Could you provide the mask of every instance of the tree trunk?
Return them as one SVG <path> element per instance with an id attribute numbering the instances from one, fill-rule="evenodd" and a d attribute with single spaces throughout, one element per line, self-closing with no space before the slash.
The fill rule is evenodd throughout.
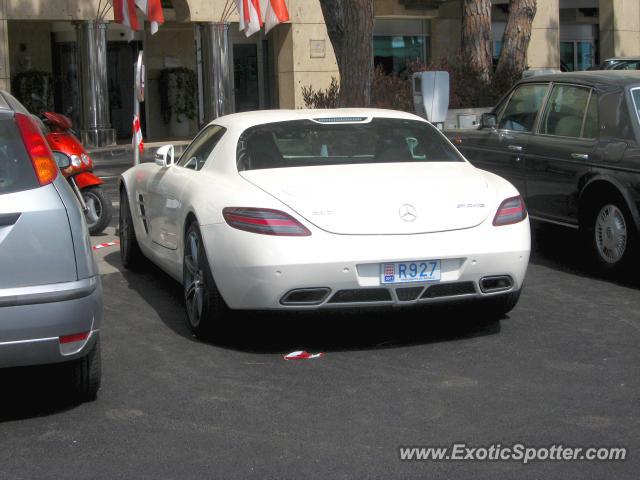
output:
<path id="1" fill-rule="evenodd" d="M 335 54 L 340 75 L 340 90 L 339 107 L 368 107 L 370 103 L 370 93 L 373 74 L 373 0 L 320 0 L 321 6 L 327 29 Z"/>
<path id="2" fill-rule="evenodd" d="M 503 38 L 503 45 L 495 75 L 503 81 L 508 80 L 512 81 L 521 76 L 526 67 L 526 56 L 532 29 L 532 23 L 537 10 L 537 0 L 512 0 L 510 4 L 510 10 L 505 31 Z"/>
<path id="3" fill-rule="evenodd" d="M 476 76 L 485 86 L 489 84 L 491 76 L 492 66 L 491 41 L 491 9 L 492 5 L 491 0 L 463 0 L 462 27 L 462 45 L 463 57 L 466 67 L 470 73 Z"/>

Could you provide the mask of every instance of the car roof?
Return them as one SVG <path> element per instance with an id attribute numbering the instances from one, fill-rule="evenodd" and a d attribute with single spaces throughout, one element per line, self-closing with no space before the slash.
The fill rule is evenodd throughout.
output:
<path id="1" fill-rule="evenodd" d="M 6 99 L 5 98 L 5 94 L 6 92 L 2 90 L 0 90 L 0 110 L 11 110 L 11 108 Z"/>
<path id="2" fill-rule="evenodd" d="M 362 108 L 341 108 L 337 109 L 285 109 L 263 110 L 244 112 L 227 115 L 215 119 L 211 124 L 227 127 L 238 127 L 246 129 L 253 126 L 270 123 L 298 120 L 331 119 L 336 120 L 344 119 L 347 123 L 349 119 L 358 118 L 394 118 L 423 121 L 427 121 L 416 115 L 405 112 L 384 109 Z"/>
<path id="3" fill-rule="evenodd" d="M 604 62 L 611 62 L 616 61 L 614 62 L 629 61 L 636 61 L 640 60 L 640 57 L 635 56 L 637 57 L 613 57 L 605 59 Z"/>
<path id="4" fill-rule="evenodd" d="M 541 75 L 523 79 L 518 83 L 536 83 L 548 81 L 574 83 L 588 85 L 603 90 L 612 89 L 612 87 L 624 87 L 628 85 L 640 84 L 640 72 L 636 71 L 616 70 L 600 70 L 594 71 L 567 72 Z"/>

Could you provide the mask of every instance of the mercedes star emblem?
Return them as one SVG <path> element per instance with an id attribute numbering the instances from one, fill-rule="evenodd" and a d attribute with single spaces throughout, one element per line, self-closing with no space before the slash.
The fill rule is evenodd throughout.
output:
<path id="1" fill-rule="evenodd" d="M 399 209 L 399 215 L 401 219 L 407 222 L 412 222 L 416 219 L 417 215 L 416 210 L 414 206 L 410 204 L 403 204 Z"/>

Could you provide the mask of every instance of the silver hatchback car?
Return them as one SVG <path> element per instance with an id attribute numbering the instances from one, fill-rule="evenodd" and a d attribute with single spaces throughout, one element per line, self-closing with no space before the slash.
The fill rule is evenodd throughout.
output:
<path id="1" fill-rule="evenodd" d="M 62 369 L 67 369 L 69 391 L 79 400 L 94 400 L 100 385 L 101 371 L 99 334 L 102 311 L 101 283 L 91 246 L 85 220 L 73 192 L 59 170 L 52 153 L 36 122 L 25 108 L 11 95 L 0 90 L 0 368 L 42 364 L 63 363 Z"/>

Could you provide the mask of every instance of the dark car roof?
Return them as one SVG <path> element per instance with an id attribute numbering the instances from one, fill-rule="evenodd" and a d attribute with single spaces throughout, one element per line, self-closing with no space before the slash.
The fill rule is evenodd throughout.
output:
<path id="1" fill-rule="evenodd" d="M 606 62 L 610 62 L 629 61 L 636 61 L 640 60 L 640 57 L 636 56 L 631 56 L 629 57 L 613 57 L 605 59 L 603 63 Z"/>
<path id="2" fill-rule="evenodd" d="M 548 74 L 530 77 L 522 80 L 518 83 L 536 83 L 548 81 L 574 83 L 588 85 L 603 90 L 624 87 L 628 85 L 640 84 L 640 71 L 612 70 L 603 70 L 600 71 L 566 72 L 562 73 Z"/>

